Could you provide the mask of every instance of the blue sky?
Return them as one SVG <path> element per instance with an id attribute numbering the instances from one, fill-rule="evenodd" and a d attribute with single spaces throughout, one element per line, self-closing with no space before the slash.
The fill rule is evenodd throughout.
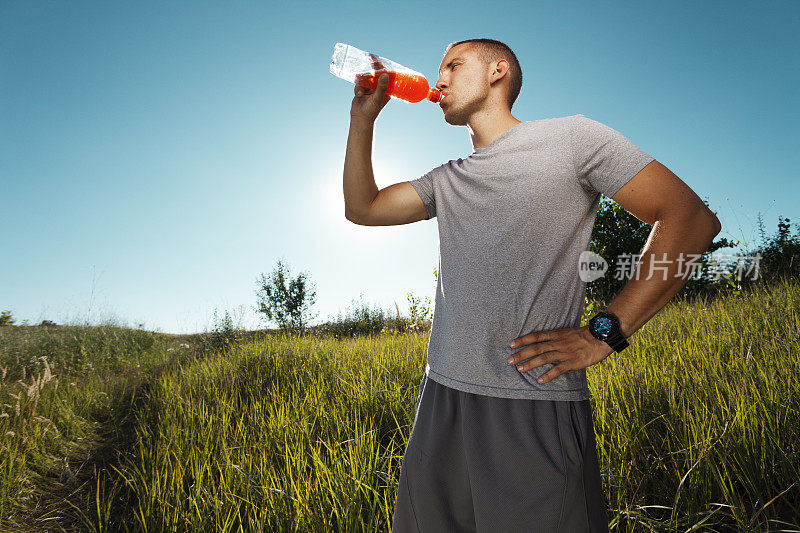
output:
<path id="1" fill-rule="evenodd" d="M 761 211 L 768 234 L 775 233 L 779 214 L 798 223 L 798 171 L 799 2 L 357 2 L 0 2 L 0 296 L 0 307 L 29 322 L 109 319 L 171 333 L 203 331 L 213 326 L 212 312 L 229 310 L 244 327 L 271 327 L 254 312 L 256 279 L 284 258 L 294 274 L 308 272 L 317 292 L 317 322 L 332 317 L 360 298 L 376 306 L 407 311 L 406 292 L 433 298 L 438 251 L 436 220 L 391 227 L 358 227 L 343 218 L 342 173 L 353 87 L 327 70 L 335 42 L 346 42 L 424 73 L 432 83 L 448 42 L 484 36 L 504 41 L 515 51 L 523 70 L 523 87 L 512 114 L 523 121 L 581 113 L 617 129 L 687 182 L 716 211 L 724 226 L 720 237 L 757 244 L 756 214 Z M 415 178 L 446 161 L 472 153 L 468 130 L 446 124 L 437 105 L 391 100 L 376 121 L 373 162 L 378 188 Z"/>

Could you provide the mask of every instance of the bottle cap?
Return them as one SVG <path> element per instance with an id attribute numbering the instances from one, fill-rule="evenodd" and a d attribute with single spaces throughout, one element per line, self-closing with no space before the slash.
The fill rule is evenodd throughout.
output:
<path id="1" fill-rule="evenodd" d="M 442 95 L 441 91 L 436 88 L 430 88 L 426 97 L 429 100 L 435 103 L 437 103 L 441 101 L 443 95 Z"/>

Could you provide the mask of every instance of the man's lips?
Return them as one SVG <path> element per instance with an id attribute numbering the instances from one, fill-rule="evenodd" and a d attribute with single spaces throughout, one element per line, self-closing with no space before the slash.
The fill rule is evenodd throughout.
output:
<path id="1" fill-rule="evenodd" d="M 443 94 L 443 95 L 440 101 L 439 100 L 439 104 L 441 107 L 443 103 L 448 96 L 447 94 Z"/>

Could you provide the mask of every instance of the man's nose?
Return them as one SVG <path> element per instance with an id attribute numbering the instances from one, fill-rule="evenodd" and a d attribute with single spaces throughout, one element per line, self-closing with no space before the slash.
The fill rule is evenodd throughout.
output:
<path id="1" fill-rule="evenodd" d="M 437 81 L 435 85 L 436 88 L 440 90 L 448 86 L 442 81 L 442 80 L 441 76 Z"/>

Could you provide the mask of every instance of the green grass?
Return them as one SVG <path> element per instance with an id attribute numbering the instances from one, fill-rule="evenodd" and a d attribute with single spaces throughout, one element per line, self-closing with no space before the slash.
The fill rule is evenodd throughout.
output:
<path id="1" fill-rule="evenodd" d="M 427 334 L 388 334 L 339 340 L 315 336 L 260 335 L 239 343 L 213 344 L 199 336 L 177 337 L 107 326 L 103 328 L 0 328 L 0 362 L 8 374 L 0 381 L 1 433 L 0 508 L 3 526 L 12 531 L 35 529 L 109 531 L 389 531 L 400 465 L 411 427 L 417 387 L 423 373 Z M 774 287 L 691 304 L 674 300 L 631 338 L 631 347 L 588 369 L 598 448 L 612 531 L 800 531 L 800 335 L 800 284 L 788 280 Z M 28 397 L 33 376 L 46 376 L 47 368 L 39 357 L 47 357 L 52 378 Z"/>
<path id="2" fill-rule="evenodd" d="M 613 355 L 591 371 L 589 378 L 595 398 L 596 432 L 610 506 L 619 510 L 614 522 L 628 526 L 636 523 L 656 529 L 686 530 L 704 520 L 705 529 L 724 523 L 738 531 L 800 531 L 800 428 L 800 288 L 796 282 L 785 282 L 773 290 L 734 295 L 712 302 L 688 305 L 677 302 L 666 307 L 634 336 L 633 350 Z"/>

